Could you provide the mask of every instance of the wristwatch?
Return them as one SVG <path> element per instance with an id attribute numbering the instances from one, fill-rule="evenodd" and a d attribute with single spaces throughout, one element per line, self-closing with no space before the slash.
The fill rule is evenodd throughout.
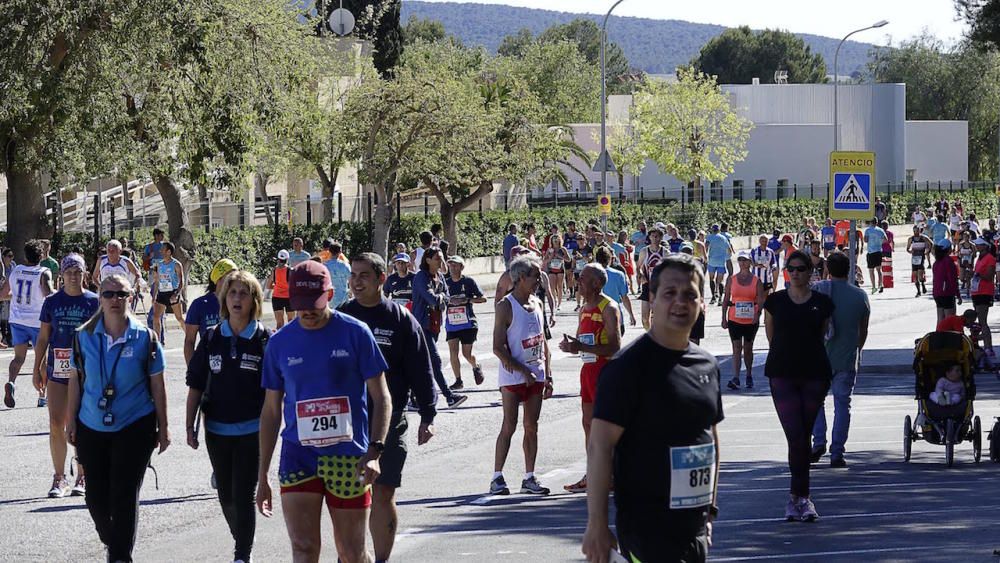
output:
<path id="1" fill-rule="evenodd" d="M 385 446 L 384 442 L 379 440 L 369 442 L 369 449 L 375 450 L 380 456 L 384 452 Z"/>

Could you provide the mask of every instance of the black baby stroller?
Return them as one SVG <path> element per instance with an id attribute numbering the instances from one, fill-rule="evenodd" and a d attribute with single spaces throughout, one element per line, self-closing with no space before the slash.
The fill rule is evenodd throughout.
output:
<path id="1" fill-rule="evenodd" d="M 931 332 L 919 340 L 914 352 L 915 392 L 918 408 L 915 423 L 908 414 L 904 421 L 904 461 L 910 461 L 912 442 L 922 440 L 932 444 L 945 446 L 946 462 L 949 467 L 954 463 L 954 445 L 967 440 L 972 442 L 975 462 L 980 462 L 982 447 L 982 431 L 980 418 L 974 415 L 973 407 L 976 391 L 973 370 L 973 345 L 969 338 L 958 332 Z M 931 401 L 930 396 L 938 381 L 949 367 L 956 364 L 961 367 L 965 391 L 965 399 L 959 404 L 943 406 Z"/>

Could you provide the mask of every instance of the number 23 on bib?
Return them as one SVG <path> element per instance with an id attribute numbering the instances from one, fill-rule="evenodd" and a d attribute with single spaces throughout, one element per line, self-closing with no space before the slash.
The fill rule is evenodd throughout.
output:
<path id="1" fill-rule="evenodd" d="M 670 448 L 670 490 L 669 509 L 683 509 L 699 507 L 709 505 L 712 500 L 713 481 L 715 477 L 715 443 L 701 445 Z"/>
<path id="2" fill-rule="evenodd" d="M 353 433 L 350 403 L 348 397 L 330 397 L 326 398 L 297 401 L 296 409 L 298 437 L 301 445 L 306 446 L 322 447 L 353 440 Z"/>

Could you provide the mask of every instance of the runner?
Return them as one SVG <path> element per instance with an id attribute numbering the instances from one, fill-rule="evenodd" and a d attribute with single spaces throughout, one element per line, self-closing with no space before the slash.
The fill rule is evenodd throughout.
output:
<path id="1" fill-rule="evenodd" d="M 140 489 L 153 449 L 158 446 L 160 455 L 169 447 L 171 440 L 168 424 L 163 350 L 154 333 L 129 314 L 128 302 L 135 290 L 124 276 L 114 275 L 102 281 L 99 311 L 76 331 L 68 388 L 66 431 L 68 442 L 77 447 L 79 461 L 86 468 L 87 484 L 85 501 L 101 542 L 106 546 L 108 561 L 130 562 L 137 534 Z"/>
<path id="2" fill-rule="evenodd" d="M 265 288 L 271 291 L 271 302 L 276 324 L 276 330 L 282 328 L 287 322 L 291 322 L 295 317 L 296 313 L 291 307 L 289 300 L 289 289 L 288 280 L 291 269 L 287 264 L 290 255 L 287 250 L 282 249 L 278 251 L 277 259 L 278 263 L 265 282 Z"/>
<path id="3" fill-rule="evenodd" d="M 993 304 L 995 290 L 996 268 L 997 262 L 991 251 L 989 243 L 981 238 L 974 240 L 979 256 L 975 266 L 975 272 L 970 283 L 971 299 L 982 329 L 983 346 L 987 357 L 990 362 L 996 356 L 992 346 L 992 334 L 988 321 L 988 313 Z"/>
<path id="4" fill-rule="evenodd" d="M 165 242 L 162 246 L 163 259 L 156 268 L 156 276 L 154 280 L 154 292 L 156 296 L 153 314 L 153 329 L 158 336 L 164 330 L 165 312 L 168 307 L 172 311 L 179 325 L 183 329 L 184 321 L 181 311 L 181 295 L 186 290 L 185 279 L 185 274 L 179 261 L 173 259 L 175 247 L 172 242 Z"/>
<path id="5" fill-rule="evenodd" d="M 791 282 L 786 290 L 777 292 L 768 297 L 764 304 L 766 334 L 770 345 L 765 367 L 765 375 L 769 378 L 772 398 L 788 444 L 788 457 L 791 476 L 790 498 L 786 506 L 785 516 L 787 520 L 813 521 L 819 518 L 810 496 L 809 476 L 811 451 L 810 436 L 820 408 L 830 387 L 832 372 L 824 345 L 824 340 L 834 305 L 828 296 L 810 289 L 809 282 L 810 260 L 804 253 L 797 251 L 790 254 L 784 267 L 790 274 Z"/>
<path id="6" fill-rule="evenodd" d="M 712 234 L 706 237 L 706 244 L 708 252 L 708 266 L 707 270 L 711 294 L 710 306 L 717 302 L 721 305 L 725 279 L 727 272 L 726 265 L 733 251 L 732 246 L 728 238 L 720 233 L 720 225 L 711 225 Z"/>
<path id="7" fill-rule="evenodd" d="M 153 228 L 153 235 L 154 240 L 143 247 L 143 259 L 142 266 L 148 277 L 147 282 L 150 292 L 151 298 L 155 299 L 154 293 L 156 269 L 162 261 L 162 248 L 164 241 L 164 231 L 159 228 Z"/>
<path id="8" fill-rule="evenodd" d="M 780 263 L 780 266 L 783 270 L 784 287 L 787 289 L 790 282 L 790 277 L 788 271 L 784 268 L 790 255 L 797 250 L 793 243 L 791 235 L 786 234 L 782 236 L 781 245 L 781 249 L 778 254 Z"/>
<path id="9" fill-rule="evenodd" d="M 595 262 L 601 265 L 605 270 L 608 278 L 602 291 L 606 295 L 615 300 L 619 307 L 620 332 L 623 336 L 625 332 L 624 315 L 620 314 L 622 306 L 629 316 L 630 326 L 636 326 L 636 319 L 633 312 L 631 301 L 629 297 L 629 290 L 624 274 L 617 270 L 609 267 L 611 259 L 611 255 L 607 247 L 599 247 L 595 254 Z"/>
<path id="10" fill-rule="evenodd" d="M 884 290 L 882 270 L 882 258 L 883 254 L 882 249 L 883 243 L 887 238 L 885 231 L 881 228 L 875 225 L 873 221 L 867 221 L 868 226 L 864 232 L 864 242 L 867 243 L 867 252 L 866 256 L 868 271 L 872 285 L 871 294 L 882 293 Z"/>
<path id="11" fill-rule="evenodd" d="M 966 296 L 970 296 L 970 283 L 973 276 L 973 271 L 974 261 L 976 254 L 976 247 L 972 242 L 969 231 L 964 231 L 961 235 L 961 239 L 957 246 L 958 263 L 960 271 L 961 286 Z"/>
<path id="12" fill-rule="evenodd" d="M 767 246 L 768 238 L 766 235 L 760 235 L 759 240 L 759 246 L 750 251 L 750 259 L 753 266 L 753 274 L 762 282 L 764 291 L 768 294 L 774 291 L 776 285 L 775 281 L 777 277 L 778 263 L 777 254 Z"/>
<path id="13" fill-rule="evenodd" d="M 575 282 L 573 294 L 575 296 L 576 304 L 574 311 L 578 311 L 581 305 L 582 299 L 578 291 L 578 279 L 582 272 L 584 267 L 592 261 L 593 255 L 593 248 L 589 243 L 583 234 L 577 234 L 576 239 L 576 249 L 573 253 L 574 264 L 573 269 L 573 277 Z"/>
<path id="14" fill-rule="evenodd" d="M 677 228 L 672 224 L 667 224 L 667 232 L 665 236 L 665 242 L 669 248 L 671 253 L 677 253 L 680 251 L 680 247 L 684 241 L 683 239 L 679 237 Z"/>
<path id="15" fill-rule="evenodd" d="M 712 522 L 718 512 L 716 505 L 719 461 L 717 424 L 723 420 L 718 363 L 712 355 L 689 342 L 690 331 L 695 322 L 703 299 L 698 287 L 704 285 L 703 274 L 692 257 L 678 254 L 665 257 L 651 274 L 650 292 L 653 297 L 653 329 L 619 352 L 602 371 L 594 412 L 588 455 L 588 522 L 581 549 L 590 562 L 606 562 L 616 542 L 608 525 L 608 498 L 613 476 L 616 511 L 617 544 L 628 561 L 705 561 L 711 540 Z"/>
<path id="16" fill-rule="evenodd" d="M 705 329 L 707 306 L 702 298 L 698 316 L 696 321 L 690 332 L 689 341 L 697 345 L 705 336 Z M 681 248 L 681 253 L 686 254 L 693 257 L 694 253 L 694 247 L 689 243 L 685 243 Z M 704 296 L 704 277 L 700 279 L 702 284 L 699 288 L 699 295 Z M 696 263 L 701 264 L 696 258 Z"/>
<path id="17" fill-rule="evenodd" d="M 349 563 L 368 561 L 365 546 L 365 527 L 371 499 L 370 487 L 380 475 L 380 462 L 390 421 L 391 401 L 384 374 L 388 367 L 369 328 L 359 320 L 328 308 L 332 286 L 327 268 L 309 259 L 293 269 L 289 280 L 291 305 L 300 315 L 270 338 L 264 355 L 262 383 L 266 393 L 260 419 L 260 459 L 256 500 L 258 509 L 266 518 L 272 515 L 272 494 L 268 474 L 284 414 L 284 426 L 278 471 L 283 514 L 295 561 L 320 561 L 322 506 L 325 501 L 333 523 L 333 534 L 339 557 Z"/>
<path id="18" fill-rule="evenodd" d="M 473 305 L 488 302 L 477 283 L 471 278 L 463 276 L 464 262 L 461 256 L 453 256 L 448 259 L 449 276 L 446 280 L 449 297 L 445 327 L 446 331 L 446 338 L 449 348 L 451 365 L 456 381 L 449 389 L 460 390 L 464 388 L 461 372 L 459 349 L 461 344 L 461 353 L 472 368 L 476 385 L 481 385 L 484 380 L 481 367 L 473 352 L 473 346 L 477 340 L 478 325 Z"/>
<path id="19" fill-rule="evenodd" d="M 849 246 L 850 220 L 843 219 L 836 222 L 835 226 L 836 234 L 836 245 L 838 249 L 843 250 L 847 249 Z M 858 247 L 860 248 L 862 241 L 858 240 Z"/>
<path id="20" fill-rule="evenodd" d="M 16 390 L 15 383 L 26 357 L 28 347 L 37 345 L 41 323 L 40 316 L 45 298 L 54 292 L 54 288 L 50 270 L 39 263 L 42 257 L 42 244 L 37 240 L 30 240 L 24 245 L 25 264 L 16 265 L 0 289 L 0 300 L 11 301 L 9 319 L 12 336 L 11 344 L 14 348 L 14 355 L 9 364 L 9 377 L 4 389 L 4 404 L 9 408 L 14 408 L 16 404 L 15 395 Z M 47 406 L 43 389 L 39 389 L 38 407 Z"/>
<path id="21" fill-rule="evenodd" d="M 407 455 L 406 435 L 409 425 L 405 412 L 408 398 L 412 393 L 416 398 L 421 419 L 417 437 L 418 446 L 427 443 L 434 435 L 433 423 L 436 413 L 434 406 L 433 370 L 422 328 L 405 308 L 382 297 L 380 289 L 386 281 L 386 267 L 381 257 L 372 253 L 362 253 L 354 257 L 352 264 L 351 287 L 355 298 L 341 307 L 341 311 L 364 322 L 372 331 L 382 353 L 388 364 L 386 375 L 388 389 L 391 396 L 392 411 L 384 451 L 380 460 L 381 472 L 372 489 L 372 507 L 370 527 L 377 561 L 389 561 L 393 546 L 398 522 L 394 492 L 401 486 L 402 472 Z"/>
<path id="22" fill-rule="evenodd" d="M 420 246 L 414 249 L 410 262 L 411 271 L 415 273 L 418 272 L 425 251 L 430 248 L 434 237 L 429 231 L 422 231 L 419 235 Z"/>
<path id="23" fill-rule="evenodd" d="M 923 229 L 926 225 L 927 217 L 921 208 L 917 207 L 914 211 L 912 215 L 912 221 L 915 226 Z"/>
<path id="24" fill-rule="evenodd" d="M 185 338 L 183 350 L 186 364 L 190 364 L 199 337 L 204 340 L 208 329 L 220 323 L 221 318 L 221 307 L 217 292 L 218 288 L 222 287 L 226 278 L 238 269 L 234 261 L 227 259 L 220 259 L 214 265 L 209 274 L 209 282 L 205 294 L 192 302 L 188 310 L 184 324 Z"/>
<path id="25" fill-rule="evenodd" d="M 331 305 L 334 309 L 339 307 L 350 299 L 349 290 L 349 281 L 351 273 L 351 267 L 349 263 L 339 259 L 342 254 L 342 248 L 339 243 L 331 241 L 329 248 L 330 253 L 333 258 L 322 263 L 327 269 L 331 277 L 334 293 L 331 299 Z"/>
<path id="26" fill-rule="evenodd" d="M 584 269 L 579 285 L 580 291 L 584 296 L 584 305 L 580 312 L 577 332 L 575 338 L 563 333 L 563 339 L 559 344 L 560 351 L 570 354 L 579 354 L 583 363 L 580 374 L 582 421 L 585 438 L 585 452 L 589 443 L 594 401 L 596 397 L 598 382 L 601 371 L 610 359 L 621 347 L 620 334 L 618 330 L 621 314 L 610 298 L 601 291 L 608 279 L 605 268 L 598 264 L 591 264 Z M 572 493 L 587 492 L 587 478 L 585 474 L 578 482 L 564 486 L 565 490 Z M 607 248 L 600 247 L 598 253 L 607 253 Z"/>
<path id="27" fill-rule="evenodd" d="M 912 280 L 916 289 L 916 298 L 927 293 L 925 282 L 926 280 L 926 262 L 927 258 L 930 254 L 933 244 L 931 240 L 923 234 L 920 228 L 916 224 L 913 228 L 913 235 L 908 239 L 906 250 L 911 256 L 911 260 Z"/>
<path id="28" fill-rule="evenodd" d="M 560 308 L 563 298 L 564 290 L 565 266 L 566 262 L 570 261 L 571 257 L 563 245 L 561 236 L 557 234 L 548 237 L 549 247 L 545 252 L 544 261 L 546 266 L 550 284 L 549 289 L 549 293 L 553 295 L 556 302 L 556 308 Z"/>
<path id="29" fill-rule="evenodd" d="M 947 316 L 954 315 L 956 311 L 956 299 L 958 305 L 962 305 L 962 299 L 960 287 L 958 266 L 951 258 L 951 242 L 946 238 L 934 245 L 935 262 L 932 268 L 933 277 L 932 284 L 932 296 L 935 302 L 937 310 L 937 321 L 939 322 Z"/>
<path id="30" fill-rule="evenodd" d="M 60 263 L 50 256 L 51 246 L 50 240 L 46 239 L 38 239 L 42 246 L 42 258 L 38 264 L 49 269 L 53 282 L 53 286 L 55 290 L 58 290 L 60 286 L 59 280 L 60 274 Z"/>
<path id="31" fill-rule="evenodd" d="M 651 304 L 651 295 L 649 291 L 649 281 L 651 273 L 664 257 L 669 255 L 669 249 L 662 245 L 662 232 L 659 228 L 655 227 L 648 230 L 649 245 L 642 250 L 637 261 L 640 283 L 641 321 L 644 329 L 648 331 L 650 326 Z"/>
<path id="32" fill-rule="evenodd" d="M 446 309 L 449 299 L 447 284 L 440 272 L 443 260 L 441 251 L 436 247 L 431 247 L 422 253 L 422 260 L 419 271 L 415 276 L 413 282 L 413 313 L 423 329 L 428 346 L 434 371 L 434 377 L 440 391 L 444 396 L 449 407 L 457 407 L 469 398 L 465 395 L 456 394 L 451 391 L 442 372 L 440 357 L 436 345 L 442 326 L 442 313 Z"/>
<path id="33" fill-rule="evenodd" d="M 704 242 L 705 236 L 703 231 L 699 232 L 694 229 L 689 229 L 688 235 L 693 257 L 701 266 L 703 270 L 707 268 L 707 250 Z"/>
<path id="34" fill-rule="evenodd" d="M 186 442 L 192 449 L 199 449 L 198 409 L 204 417 L 205 442 L 216 481 L 219 501 L 234 542 L 233 560 L 250 562 L 256 526 L 254 495 L 257 485 L 260 445 L 260 415 L 264 402 L 265 393 L 262 387 L 262 360 L 272 331 L 259 323 L 263 306 L 263 289 L 250 272 L 236 271 L 234 265 L 215 281 L 221 282 L 222 304 L 214 315 L 222 321 L 207 329 L 187 365 L 186 383 L 189 388 L 186 405 Z"/>
<path id="35" fill-rule="evenodd" d="M 813 240 L 810 244 L 810 250 L 809 254 L 811 262 L 810 284 L 815 284 L 828 278 L 826 262 L 821 253 L 819 240 Z"/>
<path id="36" fill-rule="evenodd" d="M 821 230 L 821 235 L 823 255 L 824 257 L 828 256 L 830 252 L 836 249 L 836 229 L 833 225 L 832 219 L 826 218 L 824 227 Z"/>
<path id="37" fill-rule="evenodd" d="M 633 257 L 634 253 L 634 249 L 628 239 L 628 233 L 623 230 L 618 232 L 618 244 L 625 248 L 625 252 L 617 257 L 619 261 L 625 270 L 626 286 L 629 292 L 633 291 L 633 280 L 635 273 L 634 261 Z"/>
<path id="38" fill-rule="evenodd" d="M 405 253 L 397 253 L 393 259 L 393 263 L 395 271 L 387 277 L 383 286 L 383 291 L 384 295 L 399 305 L 409 310 L 412 308 L 412 284 L 414 275 L 409 269 L 409 255 Z"/>
<path id="39" fill-rule="evenodd" d="M 753 388 L 752 370 L 753 366 L 753 345 L 760 323 L 761 307 L 768 294 L 759 278 L 751 272 L 751 256 L 747 251 L 741 251 L 737 258 L 739 272 L 726 283 L 722 307 L 722 329 L 728 330 L 732 345 L 733 354 L 731 360 L 733 368 L 733 377 L 726 385 L 732 390 L 738 390 L 740 386 L 739 376 L 741 359 L 747 373 L 745 383 L 747 389 Z"/>
<path id="40" fill-rule="evenodd" d="M 304 244 L 303 239 L 299 237 L 295 237 L 292 241 L 292 249 L 289 253 L 288 264 L 290 268 L 294 268 L 299 264 L 311 258 L 311 254 L 304 250 Z"/>
<path id="41" fill-rule="evenodd" d="M 86 267 L 83 257 L 77 254 L 68 254 L 63 260 L 61 265 L 63 281 L 62 288 L 44 300 L 40 315 L 41 323 L 35 354 L 33 381 L 35 388 L 46 396 L 49 410 L 49 445 L 54 471 L 52 486 L 48 493 L 48 498 L 60 498 L 69 494 L 82 497 L 86 491 L 83 467 L 77 463 L 77 478 L 71 490 L 65 475 L 67 444 L 65 431 L 67 415 L 68 385 L 71 368 L 70 363 L 76 329 L 96 313 L 99 307 L 99 300 L 96 294 L 82 289 Z"/>
<path id="42" fill-rule="evenodd" d="M 551 359 L 548 343 L 544 333 L 543 304 L 533 295 L 541 277 L 540 263 L 532 257 L 522 256 L 513 260 L 508 271 L 514 289 L 496 307 L 496 323 L 493 334 L 493 352 L 500 361 L 499 379 L 503 408 L 503 423 L 496 442 L 494 473 L 490 483 L 490 494 L 507 496 L 510 492 L 502 473 L 516 427 L 520 404 L 524 403 L 523 444 L 525 459 L 525 476 L 520 489 L 522 493 L 547 495 L 549 490 L 540 484 L 534 473 L 538 447 L 538 421 L 543 399 L 552 396 Z"/>
<path id="43" fill-rule="evenodd" d="M 116 274 L 122 275 L 134 284 L 138 284 L 142 280 L 142 276 L 137 266 L 130 260 L 122 255 L 123 247 L 119 241 L 112 239 L 107 244 L 107 255 L 99 259 L 95 265 L 92 275 L 92 281 L 96 286 L 100 286 L 101 282 L 107 277 Z"/>
<path id="44" fill-rule="evenodd" d="M 508 225 L 508 233 L 505 237 L 502 244 L 503 260 L 504 258 L 505 268 L 509 263 L 511 259 L 511 249 L 519 244 L 519 240 L 517 235 L 518 231 L 518 227 L 516 223 L 512 223 Z"/>
<path id="45" fill-rule="evenodd" d="M 576 226 L 574 221 L 569 221 L 566 228 L 566 232 L 563 236 L 564 241 L 563 245 L 572 259 L 565 263 L 564 268 L 566 279 L 566 285 L 570 299 L 575 299 L 576 291 L 575 266 L 575 256 L 581 245 L 578 243 L 578 234 L 576 231 Z M 511 260 L 516 256 L 512 253 Z"/>
<path id="46" fill-rule="evenodd" d="M 9 315 L 10 315 L 10 300 L 0 300 L 0 349 L 7 349 L 12 341 L 12 337 L 10 333 Z M 0 287 L 5 283 L 16 264 L 13 259 L 14 254 L 12 249 L 2 248 L 2 260 L 0 260 Z"/>

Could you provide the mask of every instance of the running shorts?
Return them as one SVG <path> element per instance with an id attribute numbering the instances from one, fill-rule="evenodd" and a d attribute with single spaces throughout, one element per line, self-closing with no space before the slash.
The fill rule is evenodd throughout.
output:
<path id="1" fill-rule="evenodd" d="M 581 402 L 592 404 L 595 402 L 599 377 L 599 370 L 585 369 L 580 372 L 580 386 Z"/>
<path id="2" fill-rule="evenodd" d="M 290 313 L 294 310 L 291 308 L 290 299 L 286 298 L 274 297 L 272 296 L 271 302 L 273 311 L 284 311 Z"/>
<path id="3" fill-rule="evenodd" d="M 457 339 L 464 345 L 472 345 L 476 342 L 478 334 L 478 328 L 475 327 L 471 328 L 455 331 L 450 331 L 446 332 L 446 341 Z"/>
<path id="4" fill-rule="evenodd" d="M 867 267 L 870 269 L 880 268 L 882 263 L 882 252 L 871 252 L 867 254 Z"/>
<path id="5" fill-rule="evenodd" d="M 180 289 L 168 292 L 158 291 L 156 298 L 156 303 L 163 305 L 166 307 L 171 307 L 180 303 Z"/>
<path id="6" fill-rule="evenodd" d="M 923 265 L 912 265 L 911 270 L 913 272 L 922 272 L 926 270 L 925 265 L 921 264 Z"/>
<path id="7" fill-rule="evenodd" d="M 501 389 L 515 394 L 520 402 L 526 402 L 531 397 L 537 395 L 541 395 L 545 386 L 544 383 L 537 382 L 530 386 L 530 387 L 523 383 L 514 385 L 502 386 Z"/>
<path id="8" fill-rule="evenodd" d="M 992 295 L 972 295 L 972 302 L 974 307 L 979 307 L 983 306 L 988 307 L 992 307 L 994 299 Z"/>
<path id="9" fill-rule="evenodd" d="M 936 296 L 933 298 L 938 308 L 947 309 L 956 309 L 956 296 Z"/>
<path id="10" fill-rule="evenodd" d="M 15 323 L 9 323 L 12 339 L 11 346 L 17 346 L 27 344 L 33 347 L 36 345 L 39 336 L 40 328 L 30 327 Z"/>
<path id="11" fill-rule="evenodd" d="M 755 338 L 759 328 L 759 324 L 743 324 L 730 321 L 728 324 L 728 329 L 731 341 L 740 341 L 740 340 L 752 342 Z"/>
<path id="12" fill-rule="evenodd" d="M 404 412 L 394 412 L 391 417 L 389 430 L 385 442 L 385 449 L 380 458 L 381 475 L 376 479 L 376 484 L 398 489 L 401 485 L 401 474 L 407 457 L 406 434 L 408 427 L 408 421 Z"/>
<path id="13" fill-rule="evenodd" d="M 708 545 L 707 531 L 703 531 L 693 536 L 672 533 L 664 534 L 661 527 L 657 527 L 653 522 L 643 523 L 639 520 L 622 515 L 620 508 L 616 518 L 617 541 L 622 552 L 628 561 L 646 563 L 664 561 L 691 563 L 702 563 L 707 561 Z"/>
<path id="14" fill-rule="evenodd" d="M 279 476 L 281 494 L 299 492 L 322 494 L 329 509 L 362 509 L 371 506 L 371 487 L 361 485 L 357 471 L 357 466 L 362 456 L 320 455 L 312 448 L 289 442 L 282 442 L 279 466 Z"/>
<path id="15" fill-rule="evenodd" d="M 720 274 L 726 274 L 727 270 L 725 264 L 721 265 L 709 265 L 707 268 L 707 272 L 709 275 Z"/>
<path id="16" fill-rule="evenodd" d="M 699 313 L 699 316 L 692 328 L 691 333 L 689 338 L 699 340 L 705 338 L 705 315 L 704 311 Z"/>
<path id="17" fill-rule="evenodd" d="M 638 299 L 641 301 L 650 302 L 649 288 L 647 282 L 643 282 L 640 288 L 640 294 Z"/>

